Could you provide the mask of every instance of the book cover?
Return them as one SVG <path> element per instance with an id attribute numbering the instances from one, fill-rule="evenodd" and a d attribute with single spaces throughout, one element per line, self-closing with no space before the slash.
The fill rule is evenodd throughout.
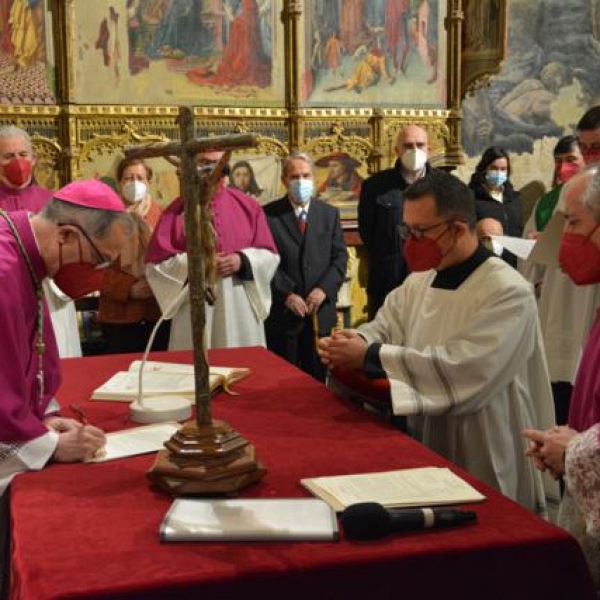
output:
<path id="1" fill-rule="evenodd" d="M 335 513 L 327 503 L 317 499 L 304 498 L 302 499 L 226 499 L 222 500 L 184 499 L 175 499 L 161 524 L 159 534 L 162 542 L 212 541 L 283 541 L 287 540 L 328 541 L 335 541 L 339 539 L 338 523 Z"/>

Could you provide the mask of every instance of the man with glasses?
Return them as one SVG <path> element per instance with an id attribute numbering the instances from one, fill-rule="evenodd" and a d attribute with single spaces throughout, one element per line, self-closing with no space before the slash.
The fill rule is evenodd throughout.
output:
<path id="1" fill-rule="evenodd" d="M 33 213 L 40 212 L 52 197 L 52 191 L 41 186 L 35 181 L 33 170 L 36 164 L 36 157 L 30 136 L 26 131 L 12 125 L 0 127 L 0 208 L 8 212 L 20 210 L 27 210 Z M 49 308 L 59 350 L 60 357 L 76 357 L 82 354 L 75 308 L 71 299 L 63 294 L 50 280 L 46 280 L 43 285 Z"/>
<path id="2" fill-rule="evenodd" d="M 32 215 L 29 211 L 0 212 L 0 320 L 3 326 L 0 348 L 0 387 L 2 394 L 0 405 L 0 520 L 5 519 L 6 497 L 5 490 L 14 476 L 20 472 L 41 469 L 50 462 L 73 462 L 88 459 L 105 443 L 104 433 L 97 428 L 60 415 L 60 408 L 54 396 L 60 384 L 60 365 L 57 347 L 42 289 L 42 280 L 51 276 L 60 288 L 73 299 L 97 289 L 105 266 L 115 260 L 132 229 L 130 220 L 119 197 L 106 184 L 93 180 L 74 182 L 57 191 L 39 215 Z M 2 569 L 1 559 L 7 523 L 0 522 L 0 573 Z"/>
<path id="3" fill-rule="evenodd" d="M 97 290 L 102 281 L 104 269 L 115 260 L 132 229 L 131 222 L 119 197 L 106 185 L 96 180 L 74 182 L 57 191 L 52 199 L 37 216 L 26 211 L 0 212 L 0 320 L 4 323 L 2 343 L 0 347 L 0 388 L 3 392 L 0 413 L 0 495 L 17 472 L 41 468 L 50 460 L 69 462 L 86 459 L 104 443 L 103 433 L 91 426 L 83 427 L 74 420 L 58 416 L 59 407 L 54 397 L 60 383 L 59 357 L 46 303 L 41 292 L 43 279 L 51 277 L 62 291 L 74 299 Z M 19 318 L 15 319 L 15 309 L 19 310 Z"/>
<path id="4" fill-rule="evenodd" d="M 320 341 L 321 358 L 329 365 L 363 370 L 368 374 L 384 375 L 390 382 L 391 401 L 394 414 L 408 416 L 408 430 L 419 441 L 533 511 L 544 513 L 546 504 L 542 480 L 525 458 L 525 445 L 522 432 L 529 422 L 553 425 L 553 405 L 533 292 L 530 285 L 512 268 L 479 244 L 475 229 L 476 217 L 473 195 L 466 185 L 451 175 L 437 172 L 417 181 L 405 191 L 402 234 L 405 240 L 404 255 L 412 272 L 402 285 L 391 292 L 374 320 L 355 331 L 345 331 Z"/>

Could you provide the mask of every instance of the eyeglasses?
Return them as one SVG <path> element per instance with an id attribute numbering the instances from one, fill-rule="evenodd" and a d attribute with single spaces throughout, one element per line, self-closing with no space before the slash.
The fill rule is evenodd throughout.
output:
<path id="1" fill-rule="evenodd" d="M 421 240 L 426 232 L 433 230 L 443 225 L 449 224 L 456 219 L 450 219 L 433 225 L 424 227 L 414 227 L 404 224 L 399 226 L 398 229 L 400 236 L 404 241 L 411 237 L 416 240 Z"/>
<path id="2" fill-rule="evenodd" d="M 111 265 L 113 261 L 103 255 L 94 243 L 89 235 L 79 224 L 72 222 L 59 222 L 57 226 L 71 226 L 76 228 L 83 236 L 89 244 L 93 250 L 98 260 L 94 268 L 97 270 L 107 269 Z"/>

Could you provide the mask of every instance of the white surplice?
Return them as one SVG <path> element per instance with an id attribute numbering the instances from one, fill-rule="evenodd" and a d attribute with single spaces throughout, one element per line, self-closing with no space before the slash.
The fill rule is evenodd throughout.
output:
<path id="1" fill-rule="evenodd" d="M 544 514 L 546 505 L 544 485 L 540 474 L 525 455 L 526 443 L 522 433 L 528 427 L 546 429 L 554 424 L 554 413 L 535 300 L 531 286 L 514 269 L 498 258 L 488 258 L 454 290 L 431 287 L 436 274 L 433 270 L 410 275 L 403 285 L 391 292 L 374 320 L 358 329 L 368 342 L 381 342 L 380 360 L 390 380 L 393 411 L 399 415 L 408 415 L 409 432 L 422 443 L 533 511 Z M 549 492 L 553 496 L 557 489 L 551 484 Z"/>
<path id="2" fill-rule="evenodd" d="M 244 281 L 235 276 L 224 278 L 218 278 L 215 286 L 216 300 L 214 306 L 206 305 L 205 346 L 211 348 L 236 347 L 258 345 L 265 346 L 264 321 L 269 313 L 271 305 L 271 295 L 270 282 L 279 263 L 279 256 L 269 250 L 257 248 L 249 248 L 241 251 L 250 262 L 254 279 Z M 187 253 L 180 253 L 156 265 L 148 264 L 146 268 L 146 276 L 163 313 L 167 313 L 169 305 L 187 283 Z M 193 349 L 192 339 L 189 294 L 184 294 L 173 312 L 169 345 L 169 350 Z"/>

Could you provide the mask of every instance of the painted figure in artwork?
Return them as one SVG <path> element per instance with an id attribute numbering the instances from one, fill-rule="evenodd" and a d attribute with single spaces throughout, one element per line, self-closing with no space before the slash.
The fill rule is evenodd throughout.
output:
<path id="1" fill-rule="evenodd" d="M 268 87 L 271 83 L 271 59 L 264 54 L 263 47 L 261 40 L 259 6 L 256 0 L 242 0 L 240 10 L 232 22 L 228 41 L 223 50 L 222 56 L 215 72 L 203 68 L 193 69 L 186 74 L 190 82 L 200 85 L 210 84 L 222 86 L 235 86 L 248 85 L 262 87 Z"/>
<path id="2" fill-rule="evenodd" d="M 9 69 L 15 70 L 26 68 L 45 61 L 45 39 L 43 23 L 43 0 L 0 0 L 0 27 L 2 28 L 0 40 L 0 47 L 9 58 Z"/>

